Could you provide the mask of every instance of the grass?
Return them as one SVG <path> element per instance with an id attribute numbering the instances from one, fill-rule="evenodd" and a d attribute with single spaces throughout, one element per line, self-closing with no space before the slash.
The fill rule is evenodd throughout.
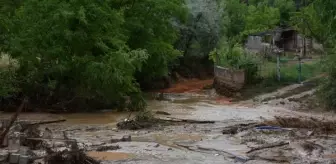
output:
<path id="1" fill-rule="evenodd" d="M 264 80 L 263 81 L 266 86 L 268 81 L 272 83 L 297 83 L 299 82 L 299 64 L 297 63 L 282 63 L 280 66 L 280 73 L 281 77 L 280 82 L 277 79 L 276 67 L 276 63 L 272 62 L 268 62 L 262 67 L 265 67 L 261 69 L 261 76 Z M 303 62 L 301 65 L 301 81 L 303 81 L 313 77 L 316 76 L 321 73 L 320 65 L 320 61 L 311 61 L 307 62 Z"/>
<path id="2" fill-rule="evenodd" d="M 292 84 L 299 83 L 299 73 L 298 69 L 300 64 L 293 62 L 281 62 L 280 67 L 281 76 L 281 80 L 279 82 L 277 79 L 276 66 L 276 62 L 270 62 L 266 62 L 261 66 L 260 75 L 262 80 L 256 84 L 248 85 L 241 91 L 242 99 L 244 100 L 249 99 L 261 94 L 272 92 L 278 89 Z M 301 68 L 301 82 L 314 77 L 322 73 L 320 68 L 321 64 L 320 65 L 320 60 L 316 60 L 312 61 L 307 61 L 302 63 Z"/>

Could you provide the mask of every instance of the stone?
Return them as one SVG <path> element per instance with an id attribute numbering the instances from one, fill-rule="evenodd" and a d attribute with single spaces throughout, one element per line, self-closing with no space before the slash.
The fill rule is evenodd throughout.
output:
<path id="1" fill-rule="evenodd" d="M 160 146 L 160 144 L 157 144 L 153 146 L 156 147 L 156 148 Z"/>
<path id="2" fill-rule="evenodd" d="M 174 150 L 172 148 L 168 148 L 168 150 Z"/>

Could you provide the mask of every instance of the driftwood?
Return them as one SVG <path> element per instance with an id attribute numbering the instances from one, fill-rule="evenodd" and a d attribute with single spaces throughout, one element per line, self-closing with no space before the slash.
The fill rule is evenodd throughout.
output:
<path id="1" fill-rule="evenodd" d="M 35 123 L 28 124 L 24 125 L 24 128 L 22 128 L 21 132 L 23 132 L 29 128 L 30 127 L 38 125 L 50 124 L 55 123 L 65 122 L 67 120 L 63 119 L 58 120 L 46 121 L 42 121 Z"/>
<path id="2" fill-rule="evenodd" d="M 279 142 L 277 143 L 267 144 L 259 147 L 253 148 L 246 153 L 249 153 L 259 150 L 270 148 L 279 147 L 284 146 L 289 144 L 289 142 Z"/>
<path id="3" fill-rule="evenodd" d="M 71 142 L 76 142 L 76 140 L 72 139 L 68 139 L 54 138 L 26 138 L 24 139 L 29 140 L 44 141 L 52 141 L 50 140 L 54 141 L 58 141 Z"/>
<path id="4" fill-rule="evenodd" d="M 170 119 L 166 119 L 160 118 L 160 120 L 172 122 L 181 122 L 188 123 L 203 124 L 213 124 L 216 122 L 214 121 L 204 120 L 200 120 L 184 119 L 179 119 L 171 117 L 166 117 Z"/>
<path id="5" fill-rule="evenodd" d="M 0 145 L 2 146 L 3 143 L 5 138 L 10 130 L 10 129 L 13 125 L 14 123 L 17 119 L 19 115 L 23 109 L 26 102 L 27 102 L 27 98 L 25 98 L 22 102 L 21 104 L 17 109 L 15 114 L 11 117 L 10 122 L 8 126 L 0 135 Z"/>

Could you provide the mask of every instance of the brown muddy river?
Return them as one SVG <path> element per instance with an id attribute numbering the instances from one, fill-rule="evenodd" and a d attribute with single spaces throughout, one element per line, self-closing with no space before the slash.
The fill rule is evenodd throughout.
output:
<path id="1" fill-rule="evenodd" d="M 147 129 L 135 131 L 121 130 L 117 130 L 115 125 L 119 121 L 126 118 L 131 114 L 124 112 L 116 112 L 108 111 L 92 113 L 85 113 L 63 114 L 59 115 L 51 114 L 22 114 L 19 119 L 26 120 L 53 120 L 63 118 L 67 120 L 65 123 L 50 125 L 47 126 L 53 131 L 55 137 L 61 137 L 62 131 L 67 131 L 70 138 L 76 139 L 80 143 L 90 146 L 90 150 L 86 153 L 93 158 L 105 161 L 104 164 L 113 163 L 134 163 L 145 164 L 149 163 L 160 164 L 170 163 L 179 164 L 199 164 L 203 163 L 220 164 L 229 164 L 234 163 L 235 159 L 231 156 L 244 157 L 244 153 L 249 150 L 247 146 L 240 143 L 239 138 L 224 136 L 221 131 L 225 126 L 241 123 L 247 123 L 253 121 L 259 121 L 266 118 L 272 118 L 276 115 L 296 115 L 291 111 L 277 108 L 264 105 L 256 107 L 244 106 L 237 104 L 228 104 L 218 103 L 217 98 L 209 95 L 198 95 L 194 93 L 190 94 L 167 94 L 163 101 L 152 100 L 148 100 L 148 109 L 154 111 L 164 111 L 170 113 L 172 118 L 216 121 L 216 124 L 191 124 L 160 127 L 156 129 Z M 132 142 L 119 142 L 113 144 L 118 144 L 121 148 L 115 151 L 99 152 L 95 151 L 96 145 L 101 145 L 110 144 L 111 139 L 118 139 L 129 134 L 132 138 Z M 9 118 L 10 114 L 0 114 L 0 117 L 5 117 Z M 161 115 L 155 115 L 155 117 L 168 117 Z M 256 160 L 255 164 L 264 163 Z"/>

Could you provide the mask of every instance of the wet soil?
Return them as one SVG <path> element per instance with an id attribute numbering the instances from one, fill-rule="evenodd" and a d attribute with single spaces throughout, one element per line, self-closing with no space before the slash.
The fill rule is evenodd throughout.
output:
<path id="1" fill-rule="evenodd" d="M 169 93 L 177 93 L 194 92 L 198 92 L 202 91 L 205 87 L 211 86 L 213 83 L 213 79 L 202 80 L 196 79 L 188 79 L 190 80 L 185 80 L 178 82 L 170 87 L 171 88 L 161 90 L 158 92 Z"/>
<path id="2" fill-rule="evenodd" d="M 61 139 L 63 130 L 67 132 L 69 138 L 77 140 L 81 145 L 86 147 L 88 155 L 94 158 L 102 160 L 104 164 L 115 163 L 134 163 L 145 164 L 149 163 L 158 164 L 168 163 L 183 164 L 192 164 L 205 163 L 218 164 L 245 163 L 252 164 L 293 162 L 296 163 L 307 163 L 307 161 L 323 162 L 327 158 L 332 158 L 336 152 L 335 141 L 330 135 L 326 138 L 311 137 L 311 129 L 295 130 L 279 130 L 281 131 L 270 130 L 266 131 L 253 128 L 246 129 L 242 131 L 238 131 L 234 134 L 223 134 L 223 129 L 231 126 L 262 122 L 266 120 L 272 120 L 275 116 L 288 117 L 311 117 L 312 114 L 293 111 L 282 107 L 263 104 L 253 104 L 251 100 L 241 103 L 231 103 L 230 100 L 224 97 L 220 97 L 212 92 L 194 92 L 191 89 L 191 93 L 170 93 L 165 95 L 165 99 L 159 101 L 153 99 L 148 101 L 148 109 L 153 111 L 155 119 L 184 119 L 204 121 L 213 121 L 216 123 L 210 124 L 190 124 L 190 123 L 163 125 L 158 124 L 151 128 L 136 130 L 119 130 L 116 126 L 117 122 L 128 117 L 130 113 L 122 113 L 107 111 L 92 113 L 60 114 L 21 114 L 20 120 L 53 120 L 61 118 L 66 118 L 67 122 L 56 124 L 44 125 L 39 128 L 43 129 L 47 126 L 53 133 L 53 137 Z M 292 143 L 283 146 L 255 151 L 249 153 L 251 149 L 262 146 L 265 144 L 271 144 L 282 141 L 286 141 Z M 111 145 L 118 145 L 120 149 L 103 152 L 98 152 L 97 149 L 101 146 L 106 146 Z M 125 136 L 130 136 L 131 140 L 126 142 L 119 141 Z M 308 143 L 297 140 L 298 136 L 304 137 Z M 169 115 L 155 114 L 157 111 L 161 111 L 171 114 Z M 10 114 L 0 114 L 0 118 L 8 118 Z M 317 145 L 326 148 L 323 153 L 320 153 L 320 149 Z M 53 144 L 62 147 L 61 143 L 56 142 Z M 308 150 L 305 145 L 313 148 Z"/>

